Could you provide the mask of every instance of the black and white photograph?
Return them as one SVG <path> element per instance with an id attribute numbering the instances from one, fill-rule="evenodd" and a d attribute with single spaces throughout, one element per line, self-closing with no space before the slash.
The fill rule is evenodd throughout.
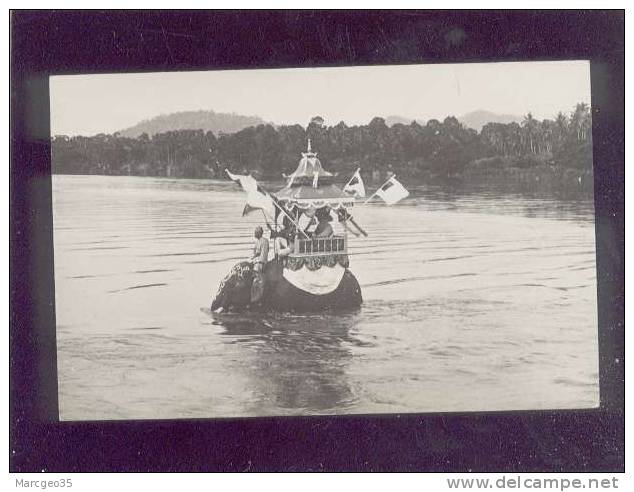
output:
<path id="1" fill-rule="evenodd" d="M 597 408 L 599 404 L 599 366 L 590 65 L 588 60 L 505 62 L 58 75 L 49 78 L 57 366 L 59 417 L 65 421 L 424 413 Z"/>
<path id="2" fill-rule="evenodd" d="M 238 474 L 258 487 L 283 490 L 284 473 L 291 487 L 332 488 L 348 479 L 353 486 L 447 489 L 623 488 L 625 465 L 625 10 L 599 9 L 454 9 L 443 5 L 441 10 L 337 5 L 248 9 L 232 4 L 172 10 L 161 2 L 136 9 L 9 10 L 9 440 L 9 482 L 16 488 L 127 488 L 140 480 L 160 488 L 229 485 Z"/>

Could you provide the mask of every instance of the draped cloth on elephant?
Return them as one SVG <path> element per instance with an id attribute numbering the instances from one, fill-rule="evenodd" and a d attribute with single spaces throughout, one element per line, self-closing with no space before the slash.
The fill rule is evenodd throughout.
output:
<path id="1" fill-rule="evenodd" d="M 284 268 L 283 273 L 283 277 L 294 286 L 304 291 L 317 295 L 323 295 L 328 294 L 336 290 L 340 284 L 346 269 L 337 263 L 333 267 L 323 266 L 317 270 L 311 270 L 304 266 L 302 268 L 295 270 Z"/>
<path id="2" fill-rule="evenodd" d="M 306 267 L 310 270 L 318 270 L 324 266 L 329 267 L 333 267 L 338 264 L 344 268 L 348 268 L 349 264 L 349 260 L 347 254 L 331 255 L 322 255 L 303 257 L 288 256 L 286 263 L 286 267 L 291 270 L 297 270 L 303 267 Z"/>

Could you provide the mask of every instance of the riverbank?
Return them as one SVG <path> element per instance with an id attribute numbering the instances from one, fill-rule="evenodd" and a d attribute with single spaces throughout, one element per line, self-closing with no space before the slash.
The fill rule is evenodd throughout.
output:
<path id="1" fill-rule="evenodd" d="M 467 184 L 474 185 L 479 189 L 485 189 L 489 186 L 498 191 L 553 192 L 557 191 L 592 196 L 594 186 L 592 169 L 565 168 L 549 164 L 543 164 L 527 168 L 506 166 L 483 165 L 482 160 L 468 164 L 463 171 L 446 176 L 428 170 L 422 171 L 406 167 L 401 169 L 390 168 L 386 171 L 360 171 L 367 188 L 372 189 L 378 187 L 394 173 L 407 188 L 428 184 L 451 188 Z M 160 174 L 143 173 L 133 174 L 110 172 L 83 172 L 78 175 L 128 176 L 151 177 L 177 179 L 225 179 L 224 173 L 211 173 L 207 176 L 167 176 Z M 256 172 L 251 172 L 259 181 L 275 182 L 280 181 L 280 176 L 266 176 Z M 337 182 L 344 183 L 354 170 L 338 173 Z M 59 175 L 72 173 L 53 173 Z"/>
<path id="2" fill-rule="evenodd" d="M 473 185 L 478 188 L 486 188 L 488 184 L 497 191 L 555 192 L 576 193 L 592 196 L 594 188 L 594 179 L 591 165 L 583 168 L 564 166 L 551 159 L 528 157 L 495 157 L 472 160 L 460 171 L 447 174 L 435 172 L 430 168 L 408 165 L 402 168 L 379 173 L 368 173 L 362 174 L 367 183 L 379 184 L 393 173 L 398 174 L 400 180 L 412 185 L 427 184 L 453 187 L 460 184 Z"/>

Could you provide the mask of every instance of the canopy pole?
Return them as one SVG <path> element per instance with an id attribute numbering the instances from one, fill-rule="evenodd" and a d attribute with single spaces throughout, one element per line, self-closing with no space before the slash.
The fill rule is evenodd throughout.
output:
<path id="1" fill-rule="evenodd" d="M 274 205 L 296 226 L 297 230 L 301 232 L 304 236 L 306 239 L 310 239 L 308 235 L 303 231 L 299 225 L 274 199 L 273 201 Z"/>
<path id="2" fill-rule="evenodd" d="M 297 229 L 301 231 L 304 235 L 306 239 L 310 239 L 308 235 L 304 232 L 296 221 L 278 204 L 276 199 L 274 198 L 272 194 L 260 186 L 260 189 L 270 196 L 273 203 L 275 207 L 276 207 L 295 225 Z"/>
<path id="3" fill-rule="evenodd" d="M 368 237 L 368 235 L 364 229 L 356 223 L 356 222 L 351 214 L 349 214 L 345 208 L 341 208 L 343 209 L 339 210 L 343 212 L 343 221 L 345 230 L 352 232 L 356 237 L 360 236 L 355 231 L 348 227 L 347 222 L 349 221 L 364 237 Z"/>
<path id="4" fill-rule="evenodd" d="M 267 226 L 270 230 L 272 230 L 271 226 L 266 215 L 266 214 L 263 209 L 260 209 L 261 212 L 265 219 Z"/>
<path id="5" fill-rule="evenodd" d="M 363 205 L 367 204 L 375 195 L 376 197 L 377 192 L 375 191 L 368 199 L 363 202 Z"/>
<path id="6" fill-rule="evenodd" d="M 347 222 L 347 218 L 344 217 L 343 224 L 343 226 L 345 233 L 349 232 L 353 233 L 357 238 L 359 236 L 356 232 L 348 228 Z"/>
<path id="7" fill-rule="evenodd" d="M 357 224 L 352 216 L 350 216 L 349 219 L 352 224 L 366 237 L 368 237 L 368 235 L 364 229 L 362 228 Z"/>

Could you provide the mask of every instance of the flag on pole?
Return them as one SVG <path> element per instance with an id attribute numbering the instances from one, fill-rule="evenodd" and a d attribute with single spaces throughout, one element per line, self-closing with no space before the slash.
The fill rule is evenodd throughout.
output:
<path id="1" fill-rule="evenodd" d="M 256 179 L 249 175 L 236 175 L 225 169 L 226 173 L 232 181 L 239 183 L 247 195 L 247 202 L 243 211 L 243 216 L 257 210 L 262 210 L 267 218 L 273 221 L 275 218 L 275 209 L 274 200 L 272 196 L 258 185 Z"/>
<path id="2" fill-rule="evenodd" d="M 361 170 L 357 169 L 353 176 L 344 188 L 344 191 L 353 193 L 355 197 L 359 197 L 363 198 L 366 196 L 364 184 L 359 171 Z"/>
<path id="3" fill-rule="evenodd" d="M 384 200 L 386 204 L 391 205 L 396 203 L 409 195 L 409 192 L 404 188 L 402 184 L 395 179 L 395 177 L 391 177 L 388 181 L 375 192 L 375 194 Z"/>

